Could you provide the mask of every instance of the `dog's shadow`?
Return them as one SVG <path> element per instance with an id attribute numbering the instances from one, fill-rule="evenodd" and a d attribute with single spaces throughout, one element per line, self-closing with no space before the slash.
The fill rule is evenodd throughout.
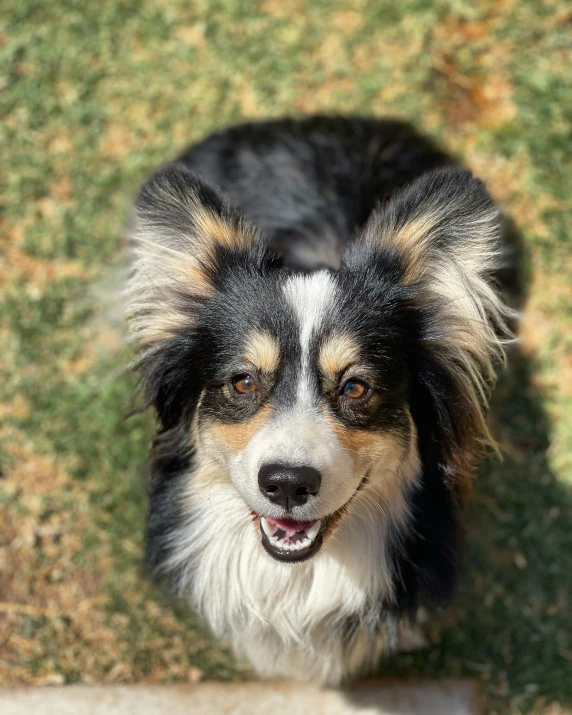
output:
<path id="1" fill-rule="evenodd" d="M 509 705 L 512 711 L 526 712 L 555 702 L 564 707 L 572 704 L 572 615 L 570 587 L 572 580 L 572 491 L 555 477 L 548 458 L 551 441 L 551 425 L 545 410 L 543 389 L 533 377 L 539 373 L 534 360 L 517 344 L 509 349 L 508 365 L 498 384 L 491 409 L 491 427 L 503 453 L 502 461 L 492 458 L 482 465 L 476 480 L 474 499 L 468 521 L 468 534 L 459 593 L 453 604 L 429 626 L 432 645 L 428 650 L 398 656 L 392 664 L 384 663 L 379 673 L 413 677 L 474 676 L 481 679 L 488 711 Z M 519 235 L 513 224 L 508 221 L 507 240 L 514 258 L 513 267 L 501 276 L 517 308 L 525 310 L 529 269 Z"/>

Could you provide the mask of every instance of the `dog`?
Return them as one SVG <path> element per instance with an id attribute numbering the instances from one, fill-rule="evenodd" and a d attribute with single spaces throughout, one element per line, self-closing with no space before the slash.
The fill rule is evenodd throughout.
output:
<path id="1" fill-rule="evenodd" d="M 499 213 L 482 183 L 403 121 L 319 116 L 244 124 L 211 135 L 150 177 L 137 195 L 130 234 L 132 261 L 128 286 L 130 331 L 136 345 L 143 408 L 153 406 L 160 425 L 151 450 L 146 559 L 154 575 L 168 578 L 175 592 L 189 598 L 213 631 L 265 677 L 283 677 L 335 684 L 375 669 L 382 656 L 401 646 L 400 637 L 420 614 L 448 603 L 455 589 L 462 538 L 462 522 L 477 456 L 491 440 L 486 423 L 487 406 L 496 375 L 503 363 L 510 313 L 495 282 L 502 254 Z"/>

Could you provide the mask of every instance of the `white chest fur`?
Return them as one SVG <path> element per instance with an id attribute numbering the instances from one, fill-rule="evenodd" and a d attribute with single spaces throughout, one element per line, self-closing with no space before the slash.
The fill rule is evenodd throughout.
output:
<path id="1" fill-rule="evenodd" d="M 168 568 L 177 568 L 182 575 L 179 589 L 190 594 L 193 602 L 217 636 L 229 640 L 237 653 L 248 658 L 260 675 L 290 677 L 335 683 L 350 673 L 370 666 L 384 650 L 383 638 L 360 625 L 348 645 L 347 626 L 349 619 L 366 615 L 368 608 L 379 608 L 380 601 L 392 599 L 392 576 L 386 551 L 389 525 L 386 514 L 367 494 L 351 503 L 349 512 L 332 538 L 314 559 L 300 564 L 281 563 L 272 559 L 262 548 L 258 528 L 250 511 L 231 484 L 225 481 L 198 478 L 196 473 L 190 480 L 184 506 L 187 517 L 183 525 L 171 534 L 172 546 Z"/>

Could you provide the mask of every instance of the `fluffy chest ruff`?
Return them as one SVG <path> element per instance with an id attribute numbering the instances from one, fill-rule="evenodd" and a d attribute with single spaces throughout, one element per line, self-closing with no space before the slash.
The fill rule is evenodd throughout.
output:
<path id="1" fill-rule="evenodd" d="M 286 677 L 334 684 L 358 673 L 370 671 L 384 653 L 396 648 L 397 624 L 388 607 L 395 603 L 394 575 L 387 547 L 390 542 L 388 531 L 398 526 L 389 522 L 375 499 L 365 494 L 349 506 L 347 515 L 318 556 L 300 564 L 280 563 L 262 551 L 259 523 L 232 486 L 221 481 L 208 487 L 208 478 L 195 480 L 183 497 L 187 517 L 171 535 L 173 550 L 164 568 L 177 572 L 177 587 L 184 593 L 191 594 L 192 602 L 218 637 L 231 643 L 235 652 L 252 663 L 257 672 L 267 677 Z"/>

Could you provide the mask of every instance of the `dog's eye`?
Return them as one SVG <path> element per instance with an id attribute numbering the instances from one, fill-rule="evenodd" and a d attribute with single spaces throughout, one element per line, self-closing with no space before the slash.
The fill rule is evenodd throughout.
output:
<path id="1" fill-rule="evenodd" d="M 342 394 L 347 397 L 354 399 L 364 396 L 367 391 L 367 387 L 362 381 L 356 380 L 349 380 L 342 386 Z"/>
<path id="2" fill-rule="evenodd" d="M 254 392 L 257 390 L 257 386 L 254 380 L 251 375 L 245 374 L 247 375 L 239 375 L 234 377 L 232 381 L 233 386 L 236 391 L 241 394 L 246 394 Z"/>

